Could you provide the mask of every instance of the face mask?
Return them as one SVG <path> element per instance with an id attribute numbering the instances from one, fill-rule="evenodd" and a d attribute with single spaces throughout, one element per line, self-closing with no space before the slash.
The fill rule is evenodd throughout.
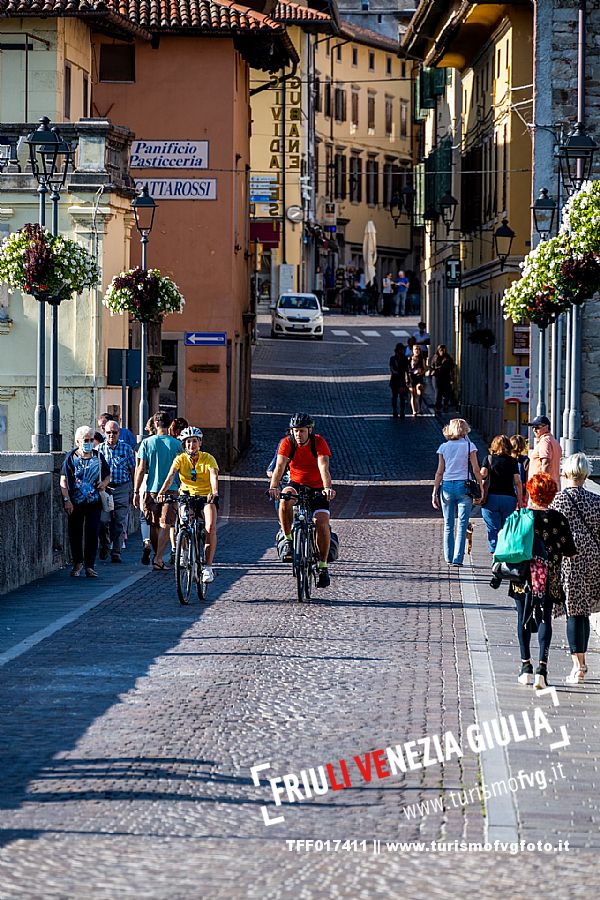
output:
<path id="1" fill-rule="evenodd" d="M 82 450 L 87 453 L 92 451 L 93 449 L 93 442 L 91 441 L 84 441 L 82 445 Z"/>

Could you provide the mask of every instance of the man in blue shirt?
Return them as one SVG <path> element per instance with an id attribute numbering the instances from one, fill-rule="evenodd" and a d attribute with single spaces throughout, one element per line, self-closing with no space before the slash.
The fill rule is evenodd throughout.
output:
<path id="1" fill-rule="evenodd" d="M 398 275 L 394 282 L 396 286 L 396 293 L 393 302 L 393 314 L 396 316 L 404 316 L 406 312 L 406 298 L 409 285 L 409 280 L 406 276 L 404 270 L 399 270 Z"/>
<path id="2" fill-rule="evenodd" d="M 105 423 L 105 442 L 98 447 L 99 454 L 103 456 L 111 471 L 111 480 L 109 484 L 114 497 L 114 512 L 102 514 L 100 533 L 100 547 L 99 556 L 103 561 L 110 554 L 112 563 L 121 563 L 122 537 L 125 530 L 131 497 L 133 475 L 135 471 L 135 459 L 132 448 L 120 438 L 120 429 L 118 424 L 113 418 Z"/>
<path id="3" fill-rule="evenodd" d="M 144 514 L 150 525 L 151 542 L 154 552 L 153 568 L 158 571 L 167 570 L 163 557 L 169 538 L 169 529 L 176 524 L 177 509 L 174 503 L 158 503 L 157 496 L 170 470 L 172 462 L 182 451 L 181 442 L 167 433 L 171 418 L 167 413 L 159 412 L 153 416 L 156 434 L 143 440 L 138 448 L 133 501 L 135 506 L 140 508 L 140 491 L 145 474 L 147 479 L 144 503 Z M 177 491 L 169 492 L 174 497 Z"/>
<path id="4" fill-rule="evenodd" d="M 137 444 L 137 440 L 135 436 L 128 428 L 120 427 L 119 439 L 127 444 L 135 451 Z M 108 413 L 102 413 L 98 418 L 98 427 L 103 434 L 106 434 L 106 424 L 110 421 L 115 421 L 119 426 L 120 424 L 116 416 Z"/>

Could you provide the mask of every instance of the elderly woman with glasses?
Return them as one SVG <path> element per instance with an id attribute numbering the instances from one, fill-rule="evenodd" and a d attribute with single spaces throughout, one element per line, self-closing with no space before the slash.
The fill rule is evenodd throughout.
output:
<path id="1" fill-rule="evenodd" d="M 187 427 L 179 435 L 184 452 L 177 456 L 173 462 L 166 479 L 160 491 L 159 500 L 165 497 L 177 472 L 180 480 L 180 493 L 189 495 L 194 500 L 197 509 L 204 514 L 206 537 L 205 555 L 206 561 L 202 577 L 204 582 L 212 582 L 214 578 L 212 566 L 217 542 L 216 530 L 218 503 L 218 465 L 214 457 L 201 449 L 203 434 L 199 428 Z"/>
<path id="2" fill-rule="evenodd" d="M 77 578 L 85 566 L 86 577 L 97 577 L 94 567 L 96 558 L 101 511 L 101 502 L 99 491 L 104 490 L 108 484 L 111 476 L 110 469 L 105 460 L 93 446 L 94 431 L 89 426 L 80 426 L 75 433 L 75 448 L 67 454 L 61 470 L 60 485 L 65 511 L 68 516 L 68 531 L 73 565 L 70 575 Z"/>

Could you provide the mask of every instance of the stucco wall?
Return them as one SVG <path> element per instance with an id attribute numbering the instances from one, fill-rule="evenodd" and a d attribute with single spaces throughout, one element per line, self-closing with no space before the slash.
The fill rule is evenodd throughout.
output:
<path id="1" fill-rule="evenodd" d="M 47 573 L 53 568 L 52 526 L 52 505 L 51 498 L 52 476 L 49 472 L 39 473 L 26 473 L 0 476 L 0 595 Z"/>

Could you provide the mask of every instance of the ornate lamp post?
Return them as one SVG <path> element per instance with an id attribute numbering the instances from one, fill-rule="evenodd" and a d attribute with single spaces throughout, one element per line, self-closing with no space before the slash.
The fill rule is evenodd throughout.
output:
<path id="1" fill-rule="evenodd" d="M 585 132 L 584 123 L 580 120 L 564 142 L 558 147 L 556 155 L 558 156 L 561 178 L 565 190 L 569 195 L 580 189 L 583 182 L 589 179 L 593 163 L 594 155 L 598 148 L 598 144 Z"/>
<path id="2" fill-rule="evenodd" d="M 556 201 L 550 197 L 546 188 L 542 188 L 538 197 L 531 206 L 534 228 L 538 237 L 542 240 L 547 239 L 552 231 L 555 216 L 557 209 Z M 538 328 L 538 393 L 536 409 L 536 415 L 546 415 L 546 381 L 547 347 L 546 328 Z M 556 397 L 559 383 L 556 383 L 552 397 Z M 553 324 L 553 333 L 556 340 L 557 329 Z M 553 359 L 557 356 L 555 352 Z"/>
<path id="3" fill-rule="evenodd" d="M 147 270 L 147 248 L 149 236 L 153 226 L 155 211 L 157 205 L 149 193 L 147 185 L 145 185 L 140 194 L 131 202 L 135 217 L 136 227 L 140 235 L 141 245 L 141 266 L 143 270 Z M 147 323 L 142 317 L 141 325 L 140 396 L 138 426 L 138 440 L 142 440 L 148 415 L 147 384 Z"/>
<path id="4" fill-rule="evenodd" d="M 542 188 L 538 197 L 530 207 L 532 212 L 534 227 L 537 234 L 542 240 L 546 240 L 553 230 L 554 220 L 557 209 L 557 202 L 551 197 L 550 197 L 546 188 Z"/>
<path id="5" fill-rule="evenodd" d="M 58 206 L 58 192 L 64 184 L 72 156 L 71 147 L 61 139 L 57 129 L 49 129 L 50 121 L 48 117 L 41 117 L 39 127 L 28 136 L 31 169 L 38 183 L 39 205 L 39 224 L 44 228 L 46 224 L 46 215 L 45 202 L 48 191 L 52 189 L 52 200 L 56 196 L 56 212 L 53 218 L 53 226 L 57 228 Z M 50 435 L 46 433 L 47 429 L 47 416 L 45 402 L 45 322 L 46 304 L 45 299 L 39 299 L 38 319 L 35 428 L 32 438 L 32 451 L 37 452 L 48 452 L 51 447 Z M 60 429 L 57 392 L 57 361 L 58 331 L 57 308 L 53 307 L 53 335 L 51 381 L 51 390 L 54 402 L 52 412 L 54 417 L 52 435 L 54 435 L 54 425 L 58 422 L 56 435 Z"/>
<path id="6" fill-rule="evenodd" d="M 402 214 L 402 203 L 401 196 L 397 193 L 392 196 L 390 203 L 389 211 L 393 221 L 395 227 L 397 228 Z"/>
<path id="7" fill-rule="evenodd" d="M 446 228 L 446 234 L 449 235 L 451 227 L 455 219 L 458 202 L 451 194 L 449 191 L 446 191 L 439 202 L 439 207 L 442 219 L 443 222 Z"/>

